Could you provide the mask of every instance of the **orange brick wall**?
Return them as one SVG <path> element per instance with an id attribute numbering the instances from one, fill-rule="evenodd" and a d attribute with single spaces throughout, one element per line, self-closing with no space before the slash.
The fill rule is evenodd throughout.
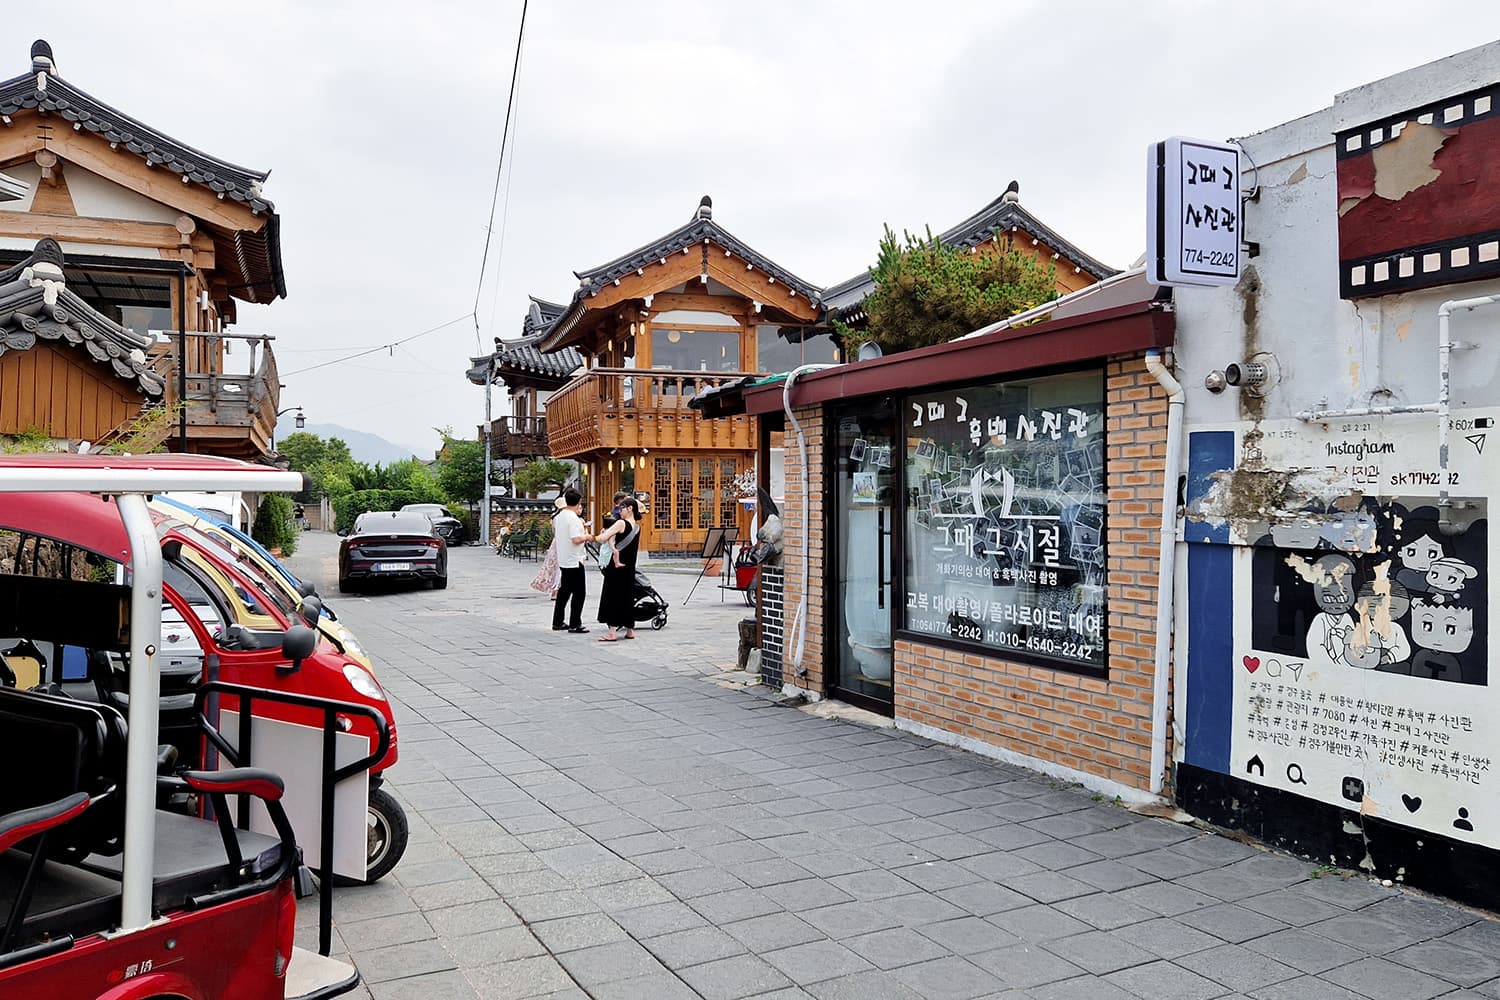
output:
<path id="1" fill-rule="evenodd" d="M 1106 368 L 1108 679 L 1098 679 L 1060 670 L 904 639 L 895 642 L 895 713 L 897 720 L 941 730 L 961 740 L 973 740 L 1140 790 L 1149 785 L 1158 547 L 1167 415 L 1166 394 L 1146 371 L 1141 355 L 1109 361 Z M 813 470 L 812 533 L 806 681 L 796 682 L 789 671 L 786 679 L 820 693 L 823 689 L 822 532 L 822 416 L 814 407 L 796 411 L 808 431 L 810 464 Z M 786 612 L 790 623 L 800 582 L 801 475 L 793 437 L 787 435 Z"/>
<path id="2" fill-rule="evenodd" d="M 784 629 L 785 647 L 783 676 L 786 683 L 819 695 L 826 689 L 823 657 L 825 632 L 823 570 L 825 512 L 823 505 L 824 483 L 824 414 L 821 406 L 793 408 L 806 436 L 808 463 L 811 473 L 811 498 L 805 497 L 796 437 L 789 422 L 785 434 L 785 483 L 783 564 L 785 571 Z M 794 671 L 795 642 L 793 624 L 802 594 L 802 527 L 805 517 L 810 517 L 809 534 L 808 601 L 801 625 L 806 635 L 803 663 L 807 674 L 800 678 Z"/>

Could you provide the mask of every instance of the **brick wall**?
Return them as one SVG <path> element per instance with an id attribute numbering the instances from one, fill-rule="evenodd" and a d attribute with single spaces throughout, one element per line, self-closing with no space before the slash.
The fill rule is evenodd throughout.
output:
<path id="1" fill-rule="evenodd" d="M 784 570 L 780 567 L 762 566 L 759 571 L 759 619 L 761 659 L 760 670 L 764 684 L 779 688 L 783 682 L 784 636 L 787 623 L 784 618 L 785 582 Z"/>
<path id="2" fill-rule="evenodd" d="M 803 496 L 803 479 L 796 437 L 789 423 L 785 435 L 785 502 L 782 509 L 785 531 L 783 558 L 785 577 L 785 600 L 786 682 L 820 695 L 825 690 L 824 648 L 824 581 L 823 577 L 824 529 L 824 418 L 821 406 L 795 408 L 794 412 L 806 435 L 808 462 L 811 472 L 811 498 Z M 802 524 L 809 519 L 808 596 L 802 623 L 806 638 L 802 663 L 806 668 L 805 677 L 796 676 L 790 666 L 794 653 L 794 621 L 801 596 L 801 565 L 806 556 L 802 550 Z"/>
<path id="3" fill-rule="evenodd" d="M 907 640 L 895 642 L 895 714 L 898 721 L 951 735 L 955 742 L 973 741 L 1140 790 L 1149 786 L 1157 554 L 1167 414 L 1165 394 L 1145 369 L 1141 355 L 1110 361 L 1106 367 L 1108 679 L 1096 679 L 1061 670 Z M 822 418 L 812 408 L 796 411 L 809 433 L 809 462 L 815 471 L 812 500 L 813 531 L 806 681 L 800 682 L 814 691 L 823 690 Z M 788 639 L 800 576 L 798 526 L 802 512 L 801 479 L 793 436 L 787 435 L 786 606 Z"/>
<path id="4" fill-rule="evenodd" d="M 905 640 L 896 642 L 896 718 L 907 719 L 1141 790 L 1149 784 L 1159 516 L 1165 455 L 1166 396 L 1137 356 L 1109 362 L 1106 369 L 1108 680 L 1096 679 L 1060 670 Z"/>

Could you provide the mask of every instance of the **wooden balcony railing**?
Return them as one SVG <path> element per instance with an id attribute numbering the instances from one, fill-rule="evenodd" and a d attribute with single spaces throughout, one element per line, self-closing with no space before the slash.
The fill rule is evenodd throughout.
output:
<path id="1" fill-rule="evenodd" d="M 594 368 L 578 376 L 547 401 L 547 432 L 552 456 L 563 458 L 577 457 L 599 449 L 699 449 L 754 450 L 753 420 L 745 415 L 726 419 L 705 419 L 687 404 L 699 391 L 741 378 L 747 373 Z"/>
<path id="2" fill-rule="evenodd" d="M 230 334 L 191 333 L 187 334 L 189 367 L 186 378 L 186 420 L 191 450 L 249 458 L 263 457 L 270 452 L 280 397 L 279 368 L 268 337 L 240 337 Z M 245 374 L 219 371 L 220 347 L 224 339 L 246 340 L 250 355 Z M 167 379 L 166 402 L 176 404 L 179 398 L 175 352 L 159 359 L 155 367 Z M 194 361 L 203 358 L 213 359 L 206 363 Z M 176 347 L 175 338 L 166 349 Z"/>
<path id="3" fill-rule="evenodd" d="M 547 455 L 549 451 L 547 436 L 547 420 L 545 416 L 528 416 L 520 417 L 510 416 L 494 419 L 491 424 L 491 442 L 492 454 L 501 457 L 525 457 Z"/>

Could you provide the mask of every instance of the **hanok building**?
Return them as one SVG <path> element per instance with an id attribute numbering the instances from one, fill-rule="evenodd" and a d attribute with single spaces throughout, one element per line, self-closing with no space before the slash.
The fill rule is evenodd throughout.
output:
<path id="1" fill-rule="evenodd" d="M 78 324 L 57 319 L 58 329 L 112 331 L 83 341 L 96 360 L 111 344 L 144 352 L 152 374 L 137 389 L 160 383 L 162 392 L 137 399 L 127 385 L 136 375 L 119 372 L 123 395 L 102 403 L 91 424 L 79 415 L 91 398 L 77 364 L 60 363 L 45 337 L 30 345 L 9 342 L 0 389 L 0 414 L 17 422 L 24 406 L 35 426 L 0 427 L 0 434 L 36 430 L 53 437 L 108 437 L 137 415 L 139 405 L 184 403 L 174 447 L 254 459 L 269 453 L 280 394 L 276 363 L 268 338 L 227 333 L 239 303 L 268 303 L 286 294 L 280 251 L 279 218 L 261 190 L 267 173 L 243 168 L 202 152 L 119 111 L 59 76 L 51 47 L 37 41 L 27 71 L 0 83 L 0 171 L 13 180 L 11 201 L 0 198 L 0 266 L 14 279 L 26 268 L 62 266 L 61 280 L 48 276 L 43 287 L 61 288 L 101 316 Z M 55 239 L 59 253 L 33 258 L 42 239 Z M 239 350 L 231 372 L 225 358 L 234 339 Z M 75 426 L 96 426 L 97 434 L 75 434 Z"/>
<path id="2" fill-rule="evenodd" d="M 614 491 L 624 489 L 649 495 L 642 545 L 651 552 L 700 551 L 708 528 L 733 524 L 746 539 L 752 518 L 742 499 L 754 495 L 758 432 L 751 417 L 708 420 L 687 404 L 702 391 L 759 371 L 782 371 L 809 361 L 837 361 L 838 349 L 830 329 L 815 326 L 824 316 L 819 289 L 744 243 L 713 220 L 711 200 L 705 197 L 691 220 L 662 237 L 602 265 L 577 273 L 580 284 L 571 301 L 543 327 L 536 347 L 547 354 L 575 347 L 584 357 L 585 368 L 547 401 L 547 434 L 552 456 L 579 461 L 586 469 L 591 511 L 607 510 Z"/>
<path id="3" fill-rule="evenodd" d="M 533 297 L 522 326 L 522 337 L 513 340 L 495 339 L 495 351 L 490 355 L 473 358 L 466 377 L 475 385 L 502 383 L 507 390 L 510 415 L 493 418 L 488 428 L 480 427 L 481 441 L 488 434 L 492 463 L 492 478 L 506 490 L 492 499 L 491 538 L 498 532 L 500 525 L 514 522 L 522 514 L 551 510 L 551 503 L 539 503 L 516 497 L 510 480 L 514 473 L 529 462 L 550 457 L 547 435 L 546 399 L 565 384 L 584 364 L 584 357 L 572 346 L 546 354 L 537 348 L 548 327 L 565 311 L 565 306 Z"/>

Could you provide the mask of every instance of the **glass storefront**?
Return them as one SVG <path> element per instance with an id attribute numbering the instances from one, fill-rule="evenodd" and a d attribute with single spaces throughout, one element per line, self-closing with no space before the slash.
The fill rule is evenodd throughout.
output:
<path id="1" fill-rule="evenodd" d="M 1095 370 L 1040 378 L 983 382 L 908 396 L 902 403 L 904 495 L 901 628 L 910 632 L 971 646 L 985 653 L 1035 661 L 1086 673 L 1105 673 L 1106 574 L 1105 561 L 1104 374 Z"/>

